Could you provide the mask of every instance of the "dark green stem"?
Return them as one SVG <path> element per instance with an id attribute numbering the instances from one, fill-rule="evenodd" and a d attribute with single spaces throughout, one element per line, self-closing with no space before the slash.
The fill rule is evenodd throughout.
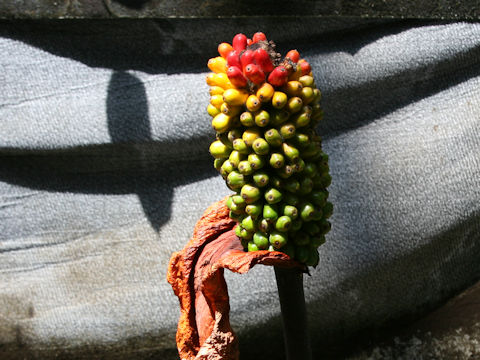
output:
<path id="1" fill-rule="evenodd" d="M 297 269 L 290 269 L 275 267 L 275 272 L 283 322 L 284 337 L 286 354 L 286 360 L 312 360 L 312 353 L 309 333 L 308 333 L 306 308 L 303 287 L 303 273 Z"/>

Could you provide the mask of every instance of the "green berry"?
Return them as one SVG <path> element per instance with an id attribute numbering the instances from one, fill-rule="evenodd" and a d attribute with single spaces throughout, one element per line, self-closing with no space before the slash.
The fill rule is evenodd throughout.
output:
<path id="1" fill-rule="evenodd" d="M 266 201 L 270 204 L 274 204 L 280 202 L 282 199 L 282 193 L 275 188 L 271 188 L 266 191 L 264 196 Z"/>
<path id="2" fill-rule="evenodd" d="M 240 241 L 241 239 L 241 243 L 244 250 L 248 251 L 248 242 L 250 242 L 246 239 L 241 238 Z"/>
<path id="3" fill-rule="evenodd" d="M 310 159 L 312 160 L 320 155 L 321 150 L 319 146 L 320 145 L 314 144 L 316 143 L 311 142 L 303 148 L 301 154 L 302 158 L 306 159 Z"/>
<path id="4" fill-rule="evenodd" d="M 286 179 L 290 177 L 294 172 L 293 167 L 289 165 L 286 165 L 279 169 L 277 169 L 276 174 L 280 177 L 284 179 Z"/>
<path id="5" fill-rule="evenodd" d="M 243 139 L 235 139 L 233 142 L 233 149 L 237 151 L 242 154 L 248 154 L 249 152 L 249 150 L 246 143 Z"/>
<path id="6" fill-rule="evenodd" d="M 227 184 L 230 188 L 234 190 L 242 188 L 246 184 L 245 177 L 240 173 L 236 171 L 233 171 L 228 174 L 227 179 Z"/>
<path id="7" fill-rule="evenodd" d="M 270 115 L 266 110 L 262 110 L 255 114 L 254 120 L 256 125 L 260 127 L 264 127 L 268 125 L 270 121 Z"/>
<path id="8" fill-rule="evenodd" d="M 256 170 L 260 169 L 264 167 L 266 162 L 264 157 L 254 153 L 252 153 L 248 155 L 248 161 L 253 169 Z"/>
<path id="9" fill-rule="evenodd" d="M 253 142 L 252 147 L 253 151 L 254 150 L 256 154 L 261 155 L 267 155 L 270 149 L 268 142 L 264 139 L 262 138 L 258 138 Z"/>
<path id="10" fill-rule="evenodd" d="M 300 231 L 298 231 L 293 238 L 295 245 L 299 245 L 301 246 L 306 245 L 310 242 L 310 238 L 309 235 L 304 232 Z"/>
<path id="11" fill-rule="evenodd" d="M 323 215 L 324 218 L 327 219 L 332 215 L 333 211 L 333 204 L 330 202 L 326 202 L 326 203 L 322 209 Z"/>
<path id="12" fill-rule="evenodd" d="M 306 263 L 309 258 L 310 254 L 310 247 L 308 246 L 296 246 L 295 249 L 295 257 L 298 261 L 302 263 Z"/>
<path id="13" fill-rule="evenodd" d="M 331 226 L 330 222 L 324 219 L 318 223 L 318 224 L 320 228 L 320 234 L 324 235 L 330 231 L 331 227 Z"/>
<path id="14" fill-rule="evenodd" d="M 258 248 L 261 249 L 267 249 L 269 246 L 269 239 L 267 235 L 265 233 L 261 232 L 255 232 L 253 236 L 253 241 Z"/>
<path id="15" fill-rule="evenodd" d="M 314 222 L 306 222 L 305 224 L 304 222 L 303 230 L 307 232 L 309 235 L 313 235 L 312 236 L 317 234 L 320 233 L 320 227 Z"/>
<path id="16" fill-rule="evenodd" d="M 252 174 L 254 170 L 252 169 L 251 164 L 246 160 L 242 160 L 238 165 L 238 170 L 241 174 L 246 175 L 250 175 Z"/>
<path id="17" fill-rule="evenodd" d="M 300 128 L 307 126 L 310 122 L 312 112 L 310 111 L 304 111 L 296 115 L 292 118 L 294 124 L 297 129 Z"/>
<path id="18" fill-rule="evenodd" d="M 227 175 L 235 169 L 235 167 L 229 160 L 225 160 L 222 165 L 220 170 L 222 174 L 226 174 Z"/>
<path id="19" fill-rule="evenodd" d="M 310 193 L 312 191 L 313 187 L 313 182 L 311 178 L 305 177 L 300 182 L 299 192 L 301 195 L 305 195 Z"/>
<path id="20" fill-rule="evenodd" d="M 238 164 L 243 160 L 247 157 L 246 156 L 245 154 L 241 154 L 239 151 L 235 150 L 233 150 L 230 154 L 229 158 L 228 159 L 230 162 L 234 167 L 238 167 Z"/>
<path id="21" fill-rule="evenodd" d="M 287 234 L 276 231 L 272 231 L 270 234 L 269 239 L 270 244 L 274 246 L 275 249 L 279 249 L 286 245 L 288 240 Z"/>
<path id="22" fill-rule="evenodd" d="M 298 210 L 296 207 L 289 205 L 284 205 L 282 209 L 282 213 L 286 216 L 290 217 L 293 221 L 294 220 L 298 217 Z"/>
<path id="23" fill-rule="evenodd" d="M 291 113 L 295 113 L 300 111 L 302 109 L 303 103 L 302 99 L 298 97 L 293 97 L 288 100 L 285 108 Z"/>
<path id="24" fill-rule="evenodd" d="M 301 219 L 297 219 L 292 221 L 291 230 L 291 231 L 296 232 L 301 229 L 304 223 L 303 222 Z"/>
<path id="25" fill-rule="evenodd" d="M 312 219 L 315 209 L 313 205 L 310 203 L 306 202 L 302 204 L 301 205 L 299 209 L 301 219 L 304 221 L 308 221 L 312 220 Z"/>
<path id="26" fill-rule="evenodd" d="M 263 171 L 257 171 L 253 176 L 253 180 L 256 186 L 261 187 L 262 187 L 266 186 L 269 182 L 269 176 L 267 172 Z"/>
<path id="27" fill-rule="evenodd" d="M 259 203 L 250 204 L 246 205 L 245 210 L 246 214 L 247 214 L 253 218 L 255 219 L 262 214 L 263 210 L 263 204 L 259 202 Z"/>
<path id="28" fill-rule="evenodd" d="M 242 113 L 240 116 L 240 120 L 241 124 L 247 127 L 251 127 L 255 125 L 254 117 L 253 114 L 247 111 L 247 112 Z"/>
<path id="29" fill-rule="evenodd" d="M 232 212 L 237 213 L 243 213 L 243 208 L 244 210 L 245 205 L 241 206 L 242 205 L 237 205 L 233 200 L 231 195 L 227 200 L 226 203 L 227 206 Z"/>
<path id="30" fill-rule="evenodd" d="M 308 266 L 316 267 L 318 265 L 319 261 L 319 255 L 317 249 L 315 248 L 310 247 L 310 249 L 308 257 L 305 263 Z"/>
<path id="31" fill-rule="evenodd" d="M 251 232 L 255 231 L 256 227 L 255 220 L 250 216 L 246 216 L 242 221 L 241 223 L 242 227 L 243 228 L 250 232 Z"/>
<path id="32" fill-rule="evenodd" d="M 246 204 L 251 204 L 259 200 L 262 194 L 258 187 L 253 186 L 248 184 L 245 184 L 241 189 L 241 195 L 245 200 Z"/>
<path id="33" fill-rule="evenodd" d="M 268 130 L 264 133 L 264 135 L 267 142 L 268 142 L 270 146 L 277 147 L 281 145 L 283 141 L 282 137 L 280 133 L 277 129 L 273 128 L 272 128 Z"/>
<path id="34" fill-rule="evenodd" d="M 311 237 L 310 242 L 311 246 L 316 248 L 324 244 L 325 242 L 325 236 L 323 235 L 316 235 Z"/>
<path id="35" fill-rule="evenodd" d="M 314 86 L 314 80 L 312 76 L 307 75 L 303 75 L 297 80 L 305 87 L 310 87 Z"/>
<path id="36" fill-rule="evenodd" d="M 284 215 L 279 217 L 276 222 L 275 225 L 276 230 L 282 232 L 286 232 L 290 229 L 292 221 L 293 220 L 289 217 Z"/>
<path id="37" fill-rule="evenodd" d="M 234 220 L 238 222 L 241 222 L 245 216 L 243 213 L 235 213 L 231 211 L 229 213 L 229 217 Z"/>
<path id="38" fill-rule="evenodd" d="M 299 205 L 300 201 L 299 197 L 297 195 L 288 192 L 284 194 L 283 199 L 284 203 L 290 205 L 295 206 Z"/>
<path id="39" fill-rule="evenodd" d="M 282 124 L 287 121 L 290 115 L 288 111 L 284 110 L 276 110 L 272 112 L 271 121 L 271 125 L 276 126 L 278 126 Z"/>
<path id="40" fill-rule="evenodd" d="M 296 132 L 294 138 L 293 136 L 293 140 L 298 147 L 303 150 L 304 149 L 310 144 L 310 139 L 308 135 L 304 133 L 298 132 Z"/>
<path id="41" fill-rule="evenodd" d="M 270 176 L 270 183 L 271 187 L 278 188 L 282 188 L 284 183 L 284 181 L 280 178 L 274 175 Z"/>
<path id="42" fill-rule="evenodd" d="M 216 136 L 217 140 L 221 141 L 221 142 L 231 150 L 233 147 L 232 140 L 231 142 L 228 136 L 228 133 L 223 133 L 221 134 L 217 133 Z"/>
<path id="43" fill-rule="evenodd" d="M 317 173 L 317 167 L 314 163 L 308 162 L 306 162 L 303 171 L 304 176 L 310 177 L 314 177 Z"/>
<path id="44" fill-rule="evenodd" d="M 323 211 L 319 209 L 316 209 L 313 214 L 312 216 L 312 220 L 317 222 L 323 219 L 324 218 L 323 213 Z"/>
<path id="45" fill-rule="evenodd" d="M 224 158 L 218 158 L 220 159 L 215 159 L 214 162 L 214 168 L 218 171 L 220 171 L 222 165 L 225 160 Z"/>
<path id="46" fill-rule="evenodd" d="M 242 136 L 242 139 L 248 147 L 251 147 L 253 143 L 256 139 L 261 137 L 262 133 L 261 129 L 257 127 L 253 127 L 245 130 Z"/>
<path id="47" fill-rule="evenodd" d="M 331 183 L 332 178 L 331 177 L 328 173 L 325 173 L 320 176 L 316 176 L 314 179 L 314 188 L 317 189 L 324 189 L 328 187 Z"/>
<path id="48" fill-rule="evenodd" d="M 302 173 L 304 169 L 305 165 L 305 163 L 303 159 L 299 157 L 296 163 L 292 166 L 294 171 L 294 172 L 298 173 Z"/>
<path id="49" fill-rule="evenodd" d="M 233 203 L 242 208 L 245 208 L 246 204 L 244 199 L 239 195 L 232 195 L 231 198 L 233 202 Z"/>
<path id="50" fill-rule="evenodd" d="M 284 166 L 284 164 L 285 160 L 283 155 L 279 153 L 272 153 L 270 156 L 269 162 L 271 167 L 279 169 Z"/>
<path id="51" fill-rule="evenodd" d="M 260 250 L 254 242 L 250 241 L 248 243 L 248 251 L 251 252 L 258 251 Z"/>
<path id="52" fill-rule="evenodd" d="M 242 227 L 240 231 L 240 238 L 247 240 L 251 240 L 253 236 L 253 232 L 246 229 Z"/>
<path id="53" fill-rule="evenodd" d="M 295 193 L 300 189 L 300 185 L 299 181 L 294 178 L 290 178 L 284 182 L 283 187 L 283 188 L 289 192 L 294 193 Z"/>
<path id="54" fill-rule="evenodd" d="M 299 150 L 292 146 L 287 143 L 283 143 L 282 146 L 282 148 L 284 155 L 294 163 L 296 163 L 298 162 L 300 158 L 299 154 Z"/>
<path id="55" fill-rule="evenodd" d="M 269 233 L 271 226 L 268 220 L 266 219 L 262 219 L 258 225 L 258 227 L 260 231 L 265 233 Z"/>
<path id="56" fill-rule="evenodd" d="M 278 211 L 276 206 L 268 204 L 265 204 L 263 207 L 263 218 L 271 222 L 275 221 L 278 217 Z"/>
<path id="57" fill-rule="evenodd" d="M 290 122 L 286 123 L 280 127 L 280 133 L 284 140 L 285 139 L 289 139 L 294 137 L 296 132 L 296 129 L 294 124 Z"/>
<path id="58" fill-rule="evenodd" d="M 238 138 L 240 138 L 242 137 L 242 133 L 241 129 L 237 128 L 236 128 L 229 131 L 227 136 L 229 141 L 229 142 L 233 144 L 233 141 Z"/>
<path id="59" fill-rule="evenodd" d="M 241 232 L 242 229 L 240 225 L 237 225 L 235 228 L 235 232 L 236 236 L 240 237 Z"/>

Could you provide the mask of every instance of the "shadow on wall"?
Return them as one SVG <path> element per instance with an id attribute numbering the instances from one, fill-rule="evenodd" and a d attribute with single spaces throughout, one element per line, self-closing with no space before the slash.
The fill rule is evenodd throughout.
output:
<path id="1" fill-rule="evenodd" d="M 166 144 L 153 141 L 151 136 L 148 100 L 143 83 L 135 76 L 123 71 L 113 72 L 108 88 L 106 103 L 108 129 L 112 143 L 108 144 L 52 150 L 22 150 L 20 154 L 0 154 L 0 181 L 34 190 L 70 194 L 103 195 L 107 196 L 137 194 L 145 216 L 156 231 L 170 218 L 174 189 L 179 186 L 197 182 L 217 175 L 211 164 L 211 159 L 208 153 L 193 161 L 183 156 L 166 160 L 163 155 L 166 147 L 185 148 L 186 144 L 181 141 Z M 89 198 L 88 207 L 94 208 L 105 207 L 106 197 Z M 63 200 L 63 194 L 55 201 L 69 203 L 69 199 Z M 123 198 L 118 198 L 120 206 L 125 206 Z M 116 198 L 110 198 L 109 204 L 117 203 Z M 42 204 L 33 204 L 42 211 Z M 86 217 L 91 209 L 85 208 Z M 35 197 L 26 201 L 38 201 Z M 117 211 L 107 207 L 106 211 Z"/>
<path id="2" fill-rule="evenodd" d="M 109 83 L 106 107 L 107 113 L 108 130 L 113 144 L 130 144 L 131 154 L 137 161 L 141 168 L 148 168 L 148 155 L 144 152 L 142 148 L 135 147 L 135 144 L 152 142 L 147 96 L 145 88 L 142 82 L 136 76 L 123 72 L 114 72 Z M 145 186 L 144 183 L 135 181 L 134 186 L 145 214 L 152 226 L 157 231 L 160 229 L 162 216 L 158 212 L 165 213 L 167 212 L 164 207 L 171 202 L 171 191 L 168 197 L 160 192 L 151 192 L 151 186 Z M 165 202 L 168 198 L 169 202 Z"/>

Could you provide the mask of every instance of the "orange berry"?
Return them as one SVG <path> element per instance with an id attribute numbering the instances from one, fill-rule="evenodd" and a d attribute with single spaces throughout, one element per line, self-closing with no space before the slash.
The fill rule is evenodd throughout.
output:
<path id="1" fill-rule="evenodd" d="M 225 42 L 218 45 L 218 51 L 221 56 L 226 59 L 227 55 L 233 50 L 233 47 L 228 43 Z"/>
<path id="2" fill-rule="evenodd" d="M 290 50 L 286 55 L 286 57 L 290 58 L 293 62 L 297 63 L 299 61 L 300 57 L 300 55 L 298 51 L 296 50 Z"/>

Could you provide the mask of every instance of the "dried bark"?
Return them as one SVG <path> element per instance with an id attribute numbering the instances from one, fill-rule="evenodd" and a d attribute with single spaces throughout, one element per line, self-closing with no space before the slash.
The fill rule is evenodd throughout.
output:
<path id="1" fill-rule="evenodd" d="M 224 199 L 211 205 L 196 224 L 192 238 L 183 250 L 173 254 L 170 261 L 167 278 L 180 302 L 181 313 L 176 336 L 178 350 L 181 359 L 190 360 L 208 359 L 213 360 L 239 360 L 238 342 L 229 322 L 229 299 L 227 287 L 224 277 L 224 268 L 239 273 L 247 273 L 255 264 L 272 265 L 290 268 L 296 267 L 302 268 L 301 264 L 291 259 L 285 253 L 268 251 L 244 252 L 240 240 L 234 233 L 236 222 L 230 219 Z"/>

